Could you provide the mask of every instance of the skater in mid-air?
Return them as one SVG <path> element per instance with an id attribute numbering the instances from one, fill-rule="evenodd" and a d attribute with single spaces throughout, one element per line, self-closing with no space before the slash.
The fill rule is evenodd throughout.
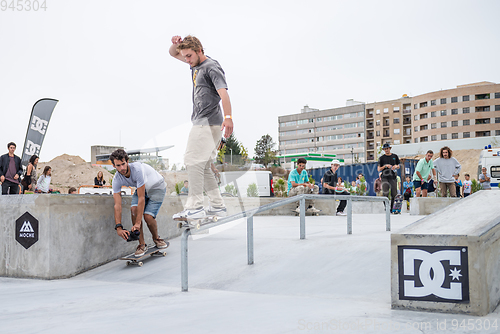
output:
<path id="1" fill-rule="evenodd" d="M 225 73 L 217 61 L 205 55 L 201 42 L 195 36 L 187 36 L 183 39 L 179 36 L 173 36 L 169 52 L 171 56 L 190 65 L 192 74 L 193 88 L 192 94 L 193 108 L 191 119 L 193 126 L 190 132 L 184 158 L 184 162 L 187 169 L 189 186 L 189 194 L 183 211 L 173 215 L 173 219 L 202 219 L 208 215 L 223 217 L 228 214 L 211 167 L 212 162 L 215 158 L 221 137 L 221 132 L 224 131 L 224 137 L 228 138 L 233 130 L 233 126 L 231 106 L 226 84 Z M 204 190 L 209 198 L 209 206 L 204 209 Z M 222 111 L 219 103 L 222 102 Z"/>

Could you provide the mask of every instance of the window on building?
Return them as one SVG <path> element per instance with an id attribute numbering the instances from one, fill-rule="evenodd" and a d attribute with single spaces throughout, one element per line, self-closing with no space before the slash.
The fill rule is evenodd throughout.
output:
<path id="1" fill-rule="evenodd" d="M 475 137 L 484 137 L 492 135 L 490 131 L 476 131 L 475 133 Z"/>
<path id="2" fill-rule="evenodd" d="M 488 93 L 484 94 L 476 94 L 475 96 L 475 100 L 491 99 L 490 98 L 490 94 Z"/>
<path id="3" fill-rule="evenodd" d="M 431 137 L 431 141 L 436 141 L 437 139 L 437 135 L 432 135 Z"/>
<path id="4" fill-rule="evenodd" d="M 495 119 L 495 123 L 500 123 L 500 117 L 496 117 Z"/>
<path id="5" fill-rule="evenodd" d="M 379 126 L 380 126 L 380 120 L 376 120 L 376 125 Z"/>
<path id="6" fill-rule="evenodd" d="M 469 95 L 466 95 L 462 97 L 462 101 L 465 102 L 465 101 L 469 101 Z"/>
<path id="7" fill-rule="evenodd" d="M 424 119 L 428 118 L 428 114 L 426 113 L 422 114 L 421 113 L 419 117 L 420 119 Z"/>
<path id="8" fill-rule="evenodd" d="M 463 126 L 467 126 L 470 125 L 470 121 L 468 118 L 467 120 L 463 120 Z"/>
<path id="9" fill-rule="evenodd" d="M 441 140 L 446 140 L 447 138 L 447 134 L 441 134 Z"/>
<path id="10" fill-rule="evenodd" d="M 418 104 L 414 104 L 414 109 L 418 109 Z"/>
<path id="11" fill-rule="evenodd" d="M 315 120 L 318 122 L 322 122 L 323 120 L 324 119 L 320 117 Z"/>
<path id="12" fill-rule="evenodd" d="M 499 136 L 500 134 L 500 130 L 495 130 L 495 136 Z"/>
<path id="13" fill-rule="evenodd" d="M 424 137 L 420 137 L 420 142 L 427 142 L 428 141 L 428 137 L 426 136 Z"/>
<path id="14" fill-rule="evenodd" d="M 458 120 L 454 121 L 452 121 L 451 124 L 452 127 L 457 127 L 458 125 Z"/>
<path id="15" fill-rule="evenodd" d="M 418 138 L 415 138 L 414 141 L 414 143 L 418 143 Z"/>
<path id="16" fill-rule="evenodd" d="M 309 120 L 307 119 L 305 120 L 298 120 L 297 123 L 299 125 L 305 124 L 309 123 Z"/>
<path id="17" fill-rule="evenodd" d="M 447 122 L 441 122 L 441 128 L 446 128 L 447 126 Z"/>
<path id="18" fill-rule="evenodd" d="M 463 138 L 470 138 L 470 132 L 464 132 L 463 134 Z"/>
<path id="19" fill-rule="evenodd" d="M 436 100 L 431 100 L 431 106 L 435 106 L 436 104 Z"/>
<path id="20" fill-rule="evenodd" d="M 400 119 L 398 118 L 394 118 L 393 121 L 394 124 L 399 124 L 400 123 Z"/>
<path id="21" fill-rule="evenodd" d="M 489 118 L 485 118 L 483 119 L 477 119 L 475 120 L 475 124 L 490 124 L 490 120 Z"/>
<path id="22" fill-rule="evenodd" d="M 376 111 L 376 114 L 380 114 L 380 110 L 378 108 Z"/>
<path id="23" fill-rule="evenodd" d="M 389 111 L 389 108 L 384 108 L 383 112 L 386 113 L 390 112 Z"/>
<path id="24" fill-rule="evenodd" d="M 453 115 L 457 115 L 458 113 L 458 109 L 451 109 L 451 114 Z"/>
<path id="25" fill-rule="evenodd" d="M 399 134 L 400 133 L 400 129 L 394 129 L 394 134 Z"/>
<path id="26" fill-rule="evenodd" d="M 490 106 L 478 106 L 480 107 L 475 107 L 475 112 L 489 112 L 490 110 Z"/>
<path id="27" fill-rule="evenodd" d="M 415 126 L 414 129 L 415 132 L 418 132 L 418 126 Z"/>
<path id="28" fill-rule="evenodd" d="M 442 116 L 446 116 L 447 115 L 447 111 L 445 110 L 441 110 L 440 116 L 441 115 Z"/>
<path id="29" fill-rule="evenodd" d="M 431 117 L 436 117 L 436 111 L 432 111 L 431 113 Z"/>
<path id="30" fill-rule="evenodd" d="M 427 106 L 427 101 L 425 102 L 421 102 L 419 106 L 420 106 L 420 108 L 428 107 Z"/>
<path id="31" fill-rule="evenodd" d="M 376 131 L 376 136 L 380 136 L 380 131 Z"/>
<path id="32" fill-rule="evenodd" d="M 447 102 L 446 103 L 446 98 L 442 98 L 441 100 L 440 98 L 440 104 L 446 104 Z"/>
<path id="33" fill-rule="evenodd" d="M 495 111 L 500 111 L 500 105 L 495 105 Z"/>
<path id="34" fill-rule="evenodd" d="M 451 103 L 455 103 L 458 102 L 458 97 L 452 97 L 451 99 Z"/>
<path id="35" fill-rule="evenodd" d="M 431 123 L 431 129 L 436 129 L 437 127 L 437 123 Z"/>
<path id="36" fill-rule="evenodd" d="M 420 126 L 420 131 L 423 131 L 428 129 L 428 125 L 424 125 Z"/>
<path id="37" fill-rule="evenodd" d="M 464 107 L 463 110 L 463 114 L 470 113 L 470 108 L 468 107 Z"/>
<path id="38" fill-rule="evenodd" d="M 414 120 L 418 120 L 419 115 L 418 117 L 418 115 L 414 115 Z"/>
<path id="39" fill-rule="evenodd" d="M 394 107 L 393 110 L 393 112 L 399 112 L 400 111 L 400 107 Z"/>
<path id="40" fill-rule="evenodd" d="M 458 139 L 458 133 L 452 133 L 452 139 Z"/>
<path id="41" fill-rule="evenodd" d="M 496 92 L 495 95 L 495 99 L 500 98 L 500 92 Z"/>

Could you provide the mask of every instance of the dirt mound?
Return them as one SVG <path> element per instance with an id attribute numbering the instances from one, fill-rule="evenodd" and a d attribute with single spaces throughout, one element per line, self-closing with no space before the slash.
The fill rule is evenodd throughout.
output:
<path id="1" fill-rule="evenodd" d="M 97 175 L 98 171 L 102 171 L 106 185 L 111 185 L 110 181 L 114 176 L 105 169 L 99 166 L 93 166 L 80 157 L 64 154 L 53 159 L 49 162 L 40 162 L 37 167 L 37 178 L 41 175 L 46 165 L 52 167 L 52 175 L 51 186 L 54 190 L 58 190 L 66 194 L 71 186 L 77 188 L 83 185 L 94 185 L 94 179 Z"/>

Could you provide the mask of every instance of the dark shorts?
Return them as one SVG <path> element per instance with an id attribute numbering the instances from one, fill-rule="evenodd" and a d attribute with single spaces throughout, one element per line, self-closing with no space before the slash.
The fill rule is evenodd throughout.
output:
<path id="1" fill-rule="evenodd" d="M 429 183 L 425 182 L 422 184 L 420 180 L 418 181 L 413 181 L 413 182 L 415 189 L 420 188 L 423 190 L 428 190 L 428 184 Z"/>

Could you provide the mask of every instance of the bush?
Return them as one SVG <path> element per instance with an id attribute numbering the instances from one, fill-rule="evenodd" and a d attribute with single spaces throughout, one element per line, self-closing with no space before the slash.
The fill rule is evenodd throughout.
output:
<path id="1" fill-rule="evenodd" d="M 180 194 L 181 190 L 182 189 L 184 185 L 184 181 L 179 181 L 179 182 L 175 184 L 175 191 L 177 194 L 178 195 Z"/>
<path id="2" fill-rule="evenodd" d="M 478 191 L 483 189 L 481 183 L 474 179 L 472 181 L 471 190 L 471 194 Z"/>
<path id="3" fill-rule="evenodd" d="M 247 197 L 259 197 L 258 190 L 256 183 L 253 183 L 249 185 L 247 189 Z"/>
<path id="4" fill-rule="evenodd" d="M 365 196 L 367 194 L 366 189 L 367 191 L 366 181 L 363 175 L 360 179 L 360 184 L 357 188 L 356 191 L 356 195 Z"/>
<path id="5" fill-rule="evenodd" d="M 287 187 L 288 185 L 287 180 L 286 182 L 284 178 L 279 178 L 274 184 L 274 192 L 276 197 L 287 197 Z"/>
<path id="6" fill-rule="evenodd" d="M 234 196 L 237 196 L 237 190 L 233 184 L 229 184 L 225 186 L 225 192 L 230 194 Z"/>

